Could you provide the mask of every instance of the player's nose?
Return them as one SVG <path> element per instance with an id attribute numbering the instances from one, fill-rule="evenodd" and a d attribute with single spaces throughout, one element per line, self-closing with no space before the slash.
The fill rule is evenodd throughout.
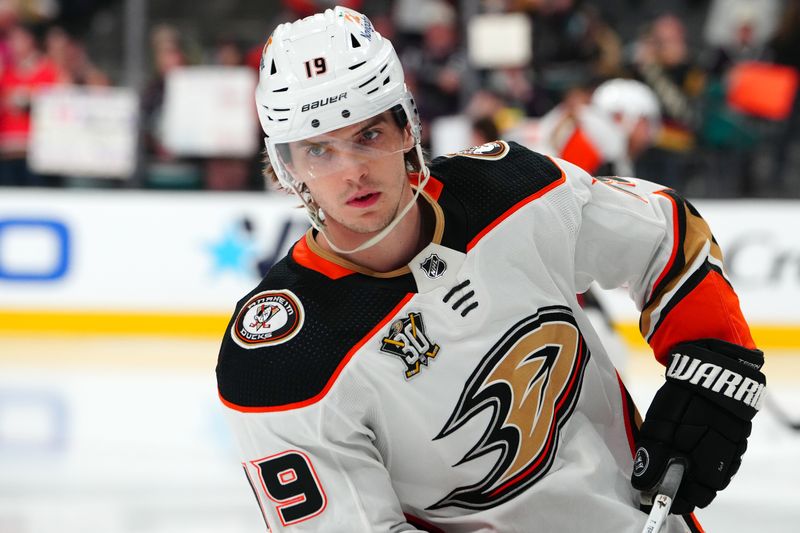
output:
<path id="1" fill-rule="evenodd" d="M 342 179 L 345 181 L 357 183 L 363 180 L 369 173 L 369 165 L 367 164 L 367 160 L 354 156 L 350 156 L 342 167 Z"/>

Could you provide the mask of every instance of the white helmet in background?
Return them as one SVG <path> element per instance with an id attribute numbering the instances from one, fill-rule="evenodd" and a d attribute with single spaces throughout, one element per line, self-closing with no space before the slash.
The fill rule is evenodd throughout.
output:
<path id="1" fill-rule="evenodd" d="M 658 100 L 654 92 L 645 84 L 635 80 L 618 78 L 605 81 L 596 88 L 592 96 L 592 105 L 614 117 L 619 118 L 620 124 L 626 135 L 630 135 L 641 117 L 646 119 L 649 124 L 651 135 L 655 136 L 661 126 L 661 114 Z"/>
<path id="2" fill-rule="evenodd" d="M 291 175 L 285 164 L 286 150 L 281 150 L 290 143 L 319 136 L 362 121 L 388 110 L 393 110 L 400 120 L 409 122 L 419 159 L 422 177 L 417 196 L 430 174 L 423 161 L 421 146 L 421 126 L 416 105 L 405 84 L 403 70 L 392 44 L 377 32 L 368 18 L 362 14 L 347 8 L 337 7 L 294 22 L 279 25 L 270 37 L 263 51 L 255 99 L 269 158 L 278 180 L 284 188 L 294 191 L 306 205 L 312 224 L 324 234 L 324 217 L 301 181 Z M 412 206 L 411 202 L 383 232 L 357 249 L 349 251 L 337 250 L 341 253 L 351 253 L 373 245 L 386 235 Z"/>

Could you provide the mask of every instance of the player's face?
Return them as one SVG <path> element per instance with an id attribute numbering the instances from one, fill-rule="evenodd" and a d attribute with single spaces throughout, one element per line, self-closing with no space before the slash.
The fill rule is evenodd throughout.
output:
<path id="1" fill-rule="evenodd" d="M 380 231 L 392 221 L 399 209 L 410 200 L 412 193 L 405 168 L 404 153 L 413 147 L 413 138 L 407 129 L 401 129 L 388 111 L 369 119 L 320 136 L 291 143 L 289 147 L 290 161 L 285 165 L 295 179 L 306 185 L 315 201 L 325 214 L 327 227 L 332 231 L 368 234 Z"/>

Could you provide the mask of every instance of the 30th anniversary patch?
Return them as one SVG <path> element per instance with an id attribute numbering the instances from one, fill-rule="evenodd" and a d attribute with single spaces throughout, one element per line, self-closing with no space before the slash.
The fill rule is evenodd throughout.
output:
<path id="1" fill-rule="evenodd" d="M 234 341 L 240 346 L 247 349 L 251 349 L 280 344 L 289 340 L 297 334 L 303 325 L 304 317 L 304 310 L 298 297 L 288 290 L 262 292 L 252 297 L 240 310 L 232 326 L 231 335 Z"/>

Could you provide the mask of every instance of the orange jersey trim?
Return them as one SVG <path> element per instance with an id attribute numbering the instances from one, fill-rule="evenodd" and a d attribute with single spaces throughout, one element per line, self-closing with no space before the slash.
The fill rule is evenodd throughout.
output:
<path id="1" fill-rule="evenodd" d="M 566 176 L 562 168 L 552 161 L 561 172 L 561 177 L 557 180 L 520 201 L 501 215 L 474 237 L 467 245 L 467 252 L 475 247 L 479 241 L 501 223 L 520 209 L 529 203 L 549 192 L 553 189 L 563 184 L 566 180 Z"/>
<path id="2" fill-rule="evenodd" d="M 292 251 L 292 256 L 293 260 L 302 266 L 309 269 L 320 273 L 333 280 L 337 280 L 356 273 L 357 271 L 329 260 L 314 251 L 307 240 L 312 237 L 310 232 L 297 242 Z M 443 183 L 431 175 L 423 191 L 435 201 L 438 201 L 444 187 Z M 419 173 L 413 173 L 408 175 L 410 182 L 414 185 L 418 185 L 419 181 Z"/>
<path id="3" fill-rule="evenodd" d="M 309 399 L 302 401 L 277 406 L 257 407 L 240 406 L 226 400 L 218 390 L 219 397 L 223 404 L 232 409 L 240 412 L 257 413 L 286 411 L 306 407 L 316 403 L 326 396 L 345 367 L 359 350 L 363 347 L 366 342 L 380 331 L 385 328 L 394 317 L 410 300 L 415 294 L 409 293 L 399 302 L 391 312 L 366 335 L 351 348 L 339 364 L 321 392 Z"/>
<path id="4" fill-rule="evenodd" d="M 690 519 L 691 521 L 690 527 L 693 525 L 696 529 L 696 533 L 705 533 L 704 529 L 699 522 L 693 512 L 688 515 L 684 515 L 684 517 L 688 523 Z"/>
<path id="5" fill-rule="evenodd" d="M 438 201 L 445 185 L 434 176 L 431 175 L 423 189 L 433 200 Z M 409 175 L 413 185 L 418 185 L 420 182 L 420 177 L 419 173 L 413 173 Z"/>
<path id="6" fill-rule="evenodd" d="M 299 264 L 309 269 L 320 273 L 331 279 L 337 280 L 355 273 L 355 271 L 344 267 L 319 256 L 310 249 L 308 242 L 309 235 L 307 233 L 303 238 L 299 240 L 292 250 L 292 258 Z"/>
<path id="7" fill-rule="evenodd" d="M 653 334 L 649 342 L 657 359 L 662 364 L 666 366 L 670 349 L 677 343 L 705 338 L 715 338 L 753 349 L 755 345 L 746 322 L 740 309 L 738 297 L 723 277 L 718 272 L 711 270 L 696 287 L 673 307 Z"/>

